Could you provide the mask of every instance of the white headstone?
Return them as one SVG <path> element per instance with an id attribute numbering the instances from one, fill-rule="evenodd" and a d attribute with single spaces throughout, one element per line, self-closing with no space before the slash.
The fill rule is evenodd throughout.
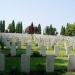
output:
<path id="1" fill-rule="evenodd" d="M 65 50 L 67 50 L 67 45 L 65 41 L 64 46 Z"/>
<path id="2" fill-rule="evenodd" d="M 10 42 L 8 40 L 6 43 L 6 47 L 9 48 L 10 48 Z"/>
<path id="3" fill-rule="evenodd" d="M 46 58 L 46 72 L 54 72 L 54 55 L 47 55 Z"/>
<path id="4" fill-rule="evenodd" d="M 32 53 L 32 49 L 31 45 L 28 45 L 26 51 L 26 55 L 31 55 Z"/>
<path id="5" fill-rule="evenodd" d="M 45 46 L 42 46 L 41 48 L 41 52 L 39 53 L 43 56 L 46 56 L 46 50 Z"/>
<path id="6" fill-rule="evenodd" d="M 24 72 L 29 73 L 30 71 L 30 56 L 25 54 L 22 54 L 21 57 L 21 71 Z"/>
<path id="7" fill-rule="evenodd" d="M 48 44 L 48 48 L 49 50 L 51 46 L 51 42 L 49 38 Z"/>
<path id="8" fill-rule="evenodd" d="M 21 41 L 17 41 L 17 44 L 18 48 L 21 48 Z"/>
<path id="9" fill-rule="evenodd" d="M 75 50 L 75 43 L 73 43 L 73 50 Z"/>
<path id="10" fill-rule="evenodd" d="M 4 71 L 5 67 L 5 55 L 4 54 L 0 54 L 0 71 Z"/>
<path id="11" fill-rule="evenodd" d="M 44 42 L 43 38 L 40 38 L 39 43 L 39 44 L 40 49 L 43 45 L 44 47 Z"/>
<path id="12" fill-rule="evenodd" d="M 45 45 L 48 50 L 49 50 L 51 46 L 51 42 L 50 39 L 48 39 L 45 41 Z"/>
<path id="13" fill-rule="evenodd" d="M 11 49 L 10 51 L 11 55 L 12 56 L 16 56 L 16 46 L 14 42 L 13 44 L 12 42 L 10 50 Z"/>
<path id="14" fill-rule="evenodd" d="M 7 41 L 5 37 L 1 37 L 2 41 L 2 43 L 3 41 L 5 45 Z"/>
<path id="15" fill-rule="evenodd" d="M 67 47 L 66 51 L 66 55 L 71 54 L 73 48 L 71 47 L 73 46 L 68 46 L 70 47 Z"/>
<path id="16" fill-rule="evenodd" d="M 71 71 L 75 71 L 75 55 L 69 55 L 68 60 L 68 71 L 70 72 Z"/>
<path id="17" fill-rule="evenodd" d="M 54 54 L 57 56 L 59 53 L 59 47 L 58 46 L 54 46 Z"/>
<path id="18" fill-rule="evenodd" d="M 6 41 L 8 40 L 4 37 L 2 37 L 2 42 L 4 42 L 4 43 L 8 49 L 9 47 L 10 49 L 10 41 Z"/>

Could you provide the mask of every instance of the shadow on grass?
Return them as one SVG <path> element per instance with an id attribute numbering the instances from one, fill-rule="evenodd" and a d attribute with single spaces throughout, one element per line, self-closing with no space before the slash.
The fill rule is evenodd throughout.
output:
<path id="1" fill-rule="evenodd" d="M 35 58 L 31 57 L 31 63 L 32 61 L 31 66 L 31 70 L 29 74 L 24 73 L 20 72 L 20 66 L 21 62 L 20 61 L 20 57 L 14 57 L 16 58 L 12 57 L 7 57 L 6 60 L 6 70 L 8 70 L 4 72 L 0 72 L 0 75 L 64 75 L 67 71 L 67 59 L 63 57 L 61 58 L 56 58 L 55 61 L 54 68 L 54 72 L 50 73 L 46 73 L 45 69 L 46 71 L 45 61 L 46 63 L 45 58 L 46 57 L 42 57 L 40 58 L 41 57 L 36 58 L 35 56 Z M 12 66 L 15 66 L 17 68 L 12 69 Z"/>

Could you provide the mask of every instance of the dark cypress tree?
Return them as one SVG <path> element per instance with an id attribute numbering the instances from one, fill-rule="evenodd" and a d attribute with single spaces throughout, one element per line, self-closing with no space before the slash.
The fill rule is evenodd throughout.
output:
<path id="1" fill-rule="evenodd" d="M 15 33 L 15 21 L 13 19 L 11 26 L 12 24 L 12 33 Z"/>
<path id="2" fill-rule="evenodd" d="M 23 29 L 22 25 L 22 21 L 21 23 L 20 26 L 21 24 L 20 32 L 21 34 Z"/>
<path id="3" fill-rule="evenodd" d="M 38 34 L 41 34 L 41 25 L 39 23 L 38 28 Z"/>
<path id="4" fill-rule="evenodd" d="M 53 28 L 51 23 L 49 30 L 49 34 L 51 35 L 55 34 L 53 32 Z"/>
<path id="5" fill-rule="evenodd" d="M 45 30 L 45 34 L 47 35 L 51 34 L 49 32 L 49 26 L 46 26 Z"/>
<path id="6" fill-rule="evenodd" d="M 5 20 L 3 20 L 2 23 L 2 32 L 6 31 L 5 30 Z"/>
<path id="7" fill-rule="evenodd" d="M 0 21 L 0 32 L 2 32 L 2 21 Z"/>
<path id="8" fill-rule="evenodd" d="M 50 26 L 46 26 L 45 30 L 45 34 L 50 35 L 57 35 L 58 34 L 55 27 L 54 29 L 52 26 L 52 23 Z"/>
<path id="9" fill-rule="evenodd" d="M 65 27 L 62 26 L 61 29 L 60 35 L 61 33 L 61 35 L 65 35 Z"/>
<path id="10" fill-rule="evenodd" d="M 12 33 L 12 25 L 10 23 L 8 27 L 8 32 L 11 33 Z"/>
<path id="11" fill-rule="evenodd" d="M 19 21 L 16 26 L 16 33 L 22 33 L 22 22 L 20 23 Z"/>
<path id="12" fill-rule="evenodd" d="M 15 33 L 15 21 L 13 20 L 11 24 L 9 24 L 8 28 L 10 33 Z"/>

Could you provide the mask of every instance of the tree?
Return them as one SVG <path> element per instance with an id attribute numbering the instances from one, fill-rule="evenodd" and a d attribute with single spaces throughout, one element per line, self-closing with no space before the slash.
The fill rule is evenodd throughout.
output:
<path id="1" fill-rule="evenodd" d="M 53 28 L 52 25 L 52 23 L 50 26 L 46 26 L 45 30 L 45 34 L 50 35 L 57 35 L 57 33 L 56 28 Z"/>
<path id="2" fill-rule="evenodd" d="M 31 34 L 32 40 L 34 40 L 33 36 L 34 32 L 34 28 L 33 21 L 29 27 L 29 34 Z"/>
<path id="3" fill-rule="evenodd" d="M 36 26 L 34 26 L 33 21 L 30 26 L 28 26 L 25 30 L 26 33 L 31 34 L 35 34 L 33 33 L 37 34 L 41 34 L 41 27 L 39 23 L 38 27 Z"/>
<path id="4" fill-rule="evenodd" d="M 16 26 L 16 31 L 15 29 L 16 33 L 22 33 L 22 22 L 18 22 Z"/>
<path id="5" fill-rule="evenodd" d="M 23 29 L 22 25 L 22 21 L 20 25 L 21 28 L 20 29 L 21 34 Z"/>
<path id="6" fill-rule="evenodd" d="M 34 33 L 37 34 L 38 34 L 38 27 L 34 27 Z"/>
<path id="7" fill-rule="evenodd" d="M 0 32 L 4 32 L 5 30 L 5 20 L 2 21 L 1 19 L 0 24 Z"/>
<path id="8" fill-rule="evenodd" d="M 41 25 L 39 23 L 38 28 L 38 34 L 41 34 Z"/>
<path id="9" fill-rule="evenodd" d="M 46 26 L 45 30 L 45 34 L 49 35 L 49 26 Z"/>
<path id="10" fill-rule="evenodd" d="M 65 35 L 65 27 L 62 26 L 61 29 L 60 35 L 61 33 L 61 35 Z"/>
<path id="11" fill-rule="evenodd" d="M 49 34 L 52 35 L 53 33 L 53 28 L 51 23 L 49 30 Z"/>
<path id="12" fill-rule="evenodd" d="M 5 30 L 5 20 L 3 20 L 2 25 L 2 32 L 6 31 Z"/>
<path id="13" fill-rule="evenodd" d="M 12 32 L 13 33 L 15 33 L 15 21 L 13 19 L 12 24 L 12 29 L 13 27 Z"/>
<path id="14" fill-rule="evenodd" d="M 13 20 L 11 24 L 9 24 L 8 28 L 10 33 L 15 33 L 15 21 Z"/>
<path id="15" fill-rule="evenodd" d="M 12 26 L 13 25 L 9 24 L 8 29 L 9 33 L 12 33 Z"/>
<path id="16" fill-rule="evenodd" d="M 0 32 L 2 32 L 2 21 L 0 21 Z"/>
<path id="17" fill-rule="evenodd" d="M 53 28 L 52 31 L 51 35 L 56 35 L 57 33 L 56 28 Z"/>
<path id="18" fill-rule="evenodd" d="M 34 34 L 34 28 L 33 21 L 29 27 L 29 34 Z"/>
<path id="19" fill-rule="evenodd" d="M 75 23 L 73 24 L 67 23 L 67 26 L 65 30 L 65 35 L 68 36 L 75 36 Z"/>

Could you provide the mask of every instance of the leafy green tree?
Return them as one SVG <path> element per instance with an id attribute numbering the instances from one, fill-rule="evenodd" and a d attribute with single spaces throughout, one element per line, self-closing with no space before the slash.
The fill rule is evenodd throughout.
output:
<path id="1" fill-rule="evenodd" d="M 53 28 L 52 25 L 52 23 L 50 26 L 46 26 L 45 30 L 45 34 L 50 35 L 57 35 L 57 33 L 56 28 Z"/>
<path id="2" fill-rule="evenodd" d="M 60 35 L 61 33 L 61 35 L 65 35 L 65 27 L 62 26 L 61 29 Z"/>
<path id="3" fill-rule="evenodd" d="M 10 33 L 15 33 L 15 21 L 13 20 L 11 24 L 9 24 L 8 28 Z"/>
<path id="4" fill-rule="evenodd" d="M 46 26 L 45 30 L 45 34 L 49 35 L 49 26 Z"/>
<path id="5" fill-rule="evenodd" d="M 9 33 L 12 33 L 12 26 L 13 25 L 9 24 L 8 29 Z"/>
<path id="6" fill-rule="evenodd" d="M 68 36 L 75 36 L 75 23 L 73 24 L 67 23 L 67 26 L 65 31 L 65 35 Z"/>
<path id="7" fill-rule="evenodd" d="M 53 28 L 52 31 L 51 35 L 52 33 L 52 35 L 56 35 L 57 31 L 56 33 L 56 28 Z"/>
<path id="8" fill-rule="evenodd" d="M 16 26 L 16 33 L 22 33 L 22 22 L 18 22 Z"/>

